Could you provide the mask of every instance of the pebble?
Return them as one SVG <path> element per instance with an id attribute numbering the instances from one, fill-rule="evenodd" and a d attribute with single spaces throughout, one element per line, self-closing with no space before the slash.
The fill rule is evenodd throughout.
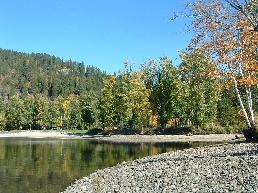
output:
<path id="1" fill-rule="evenodd" d="M 77 181 L 71 186 L 62 193 L 150 193 L 165 192 L 163 193 L 178 192 L 196 192 L 200 193 L 213 192 L 258 192 L 258 144 L 252 143 L 240 143 L 238 144 L 227 144 L 204 147 L 193 149 L 194 148 L 166 153 L 155 156 L 151 156 L 136 160 L 120 164 L 116 166 L 100 170 L 82 179 Z"/>

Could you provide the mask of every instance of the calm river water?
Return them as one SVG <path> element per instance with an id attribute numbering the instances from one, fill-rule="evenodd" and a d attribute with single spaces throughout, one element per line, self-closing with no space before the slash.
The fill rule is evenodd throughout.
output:
<path id="1" fill-rule="evenodd" d="M 81 139 L 41 139 L 19 138 L 0 138 L 0 193 L 57 193 L 63 190 L 77 179 L 79 179 L 99 169 L 115 165 L 121 162 L 169 151 L 174 151 L 186 148 L 207 145 L 204 143 L 166 143 L 144 144 L 130 144 L 98 143 L 100 142 Z"/>

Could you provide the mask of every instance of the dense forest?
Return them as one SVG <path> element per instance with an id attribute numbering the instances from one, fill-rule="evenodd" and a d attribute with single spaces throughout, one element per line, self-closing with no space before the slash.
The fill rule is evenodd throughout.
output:
<path id="1" fill-rule="evenodd" d="M 77 129 L 102 132 L 145 133 L 181 133 L 185 131 L 193 133 L 225 133 L 236 132 L 245 127 L 245 121 L 232 85 L 228 83 L 226 79 L 210 75 L 211 70 L 216 68 L 208 53 L 198 53 L 188 50 L 181 54 L 182 63 L 178 66 L 173 65 L 172 61 L 167 57 L 146 61 L 138 70 L 125 61 L 125 69 L 116 75 L 108 75 L 96 68 L 72 61 L 64 61 L 60 58 L 44 54 L 28 54 L 7 50 L 0 50 L 0 72 L 1 76 L 0 83 L 1 94 L 0 111 L 0 126 L 1 130 L 22 129 Z M 255 107 L 258 101 L 257 86 L 253 87 Z M 254 109 L 257 114 L 258 109 Z"/>
<path id="2" fill-rule="evenodd" d="M 46 96 L 50 98 L 55 98 L 59 96 L 63 96 L 65 97 L 71 94 L 79 95 L 84 91 L 100 91 L 103 86 L 103 77 L 105 77 L 105 73 L 94 67 L 90 66 L 84 66 L 83 62 L 75 62 L 71 60 L 65 61 L 57 57 L 46 54 L 29 54 L 0 49 L 0 94 L 2 98 L 10 99 L 10 97 L 15 95 L 20 96 L 25 96 L 39 94 Z"/>

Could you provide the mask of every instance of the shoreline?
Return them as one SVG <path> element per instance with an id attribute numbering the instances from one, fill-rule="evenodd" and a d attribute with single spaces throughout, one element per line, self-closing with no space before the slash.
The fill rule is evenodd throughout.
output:
<path id="1" fill-rule="evenodd" d="M 175 192 L 246 192 L 258 192 L 258 144 L 252 143 L 236 143 L 234 144 L 224 144 L 207 146 L 205 147 L 193 148 L 160 154 L 155 156 L 150 156 L 128 162 L 124 162 L 115 166 L 96 171 L 88 176 L 78 180 L 66 188 L 63 193 L 100 193 L 115 192 L 124 193 L 129 192 L 140 193 L 144 192 L 149 193 L 162 192 L 166 193 Z"/>
<path id="2" fill-rule="evenodd" d="M 186 135 L 121 135 L 101 136 L 94 137 L 90 136 L 82 136 L 82 138 L 89 139 L 96 139 L 103 142 L 122 143 L 155 143 L 162 142 L 160 143 L 173 142 L 228 142 L 241 141 L 245 139 L 243 135 L 241 134 L 210 134 L 208 135 L 190 135 L 192 136 Z"/>
<path id="3" fill-rule="evenodd" d="M 59 131 L 41 130 L 14 130 L 10 131 L 1 131 L 0 134 L 0 138 L 72 138 L 67 133 Z M 74 139 L 77 136 L 73 136 Z"/>
<path id="4" fill-rule="evenodd" d="M 39 130 L 17 130 L 13 131 L 0 131 L 0 138 L 49 138 L 72 139 L 81 139 L 96 140 L 102 142 L 125 143 L 155 143 L 162 142 L 160 143 L 171 142 L 229 142 L 240 141 L 244 140 L 244 136 L 241 134 L 220 134 L 198 135 L 113 135 L 109 136 L 97 135 L 86 135 L 70 134 L 65 131 Z"/>

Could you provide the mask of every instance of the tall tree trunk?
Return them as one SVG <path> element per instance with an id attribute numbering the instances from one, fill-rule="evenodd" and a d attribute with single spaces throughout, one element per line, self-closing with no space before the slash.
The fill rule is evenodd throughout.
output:
<path id="1" fill-rule="evenodd" d="M 238 101 L 239 99 L 240 106 L 244 114 L 244 116 L 246 120 L 248 127 L 251 128 L 251 123 L 249 119 L 248 115 L 246 111 L 246 109 L 244 105 L 241 97 L 240 92 L 238 88 L 238 86 L 236 78 L 233 76 L 232 77 L 234 85 L 235 91 L 237 95 Z"/>
<path id="2" fill-rule="evenodd" d="M 246 89 L 247 101 L 250 115 L 250 119 L 251 125 L 252 127 L 256 127 L 256 125 L 254 115 L 253 105 L 252 98 L 252 94 L 250 86 L 246 87 Z"/>
<path id="3" fill-rule="evenodd" d="M 248 105 L 249 115 L 248 114 L 242 100 L 239 89 L 238 88 L 237 81 L 235 77 L 234 76 L 232 77 L 234 84 L 235 89 L 240 105 L 245 117 L 248 127 L 248 128 L 243 130 L 243 133 L 247 141 L 258 141 L 258 133 L 256 129 L 256 127 L 253 110 L 252 105 L 252 101 L 251 90 L 246 90 L 248 96 L 247 97 L 247 101 Z"/>

